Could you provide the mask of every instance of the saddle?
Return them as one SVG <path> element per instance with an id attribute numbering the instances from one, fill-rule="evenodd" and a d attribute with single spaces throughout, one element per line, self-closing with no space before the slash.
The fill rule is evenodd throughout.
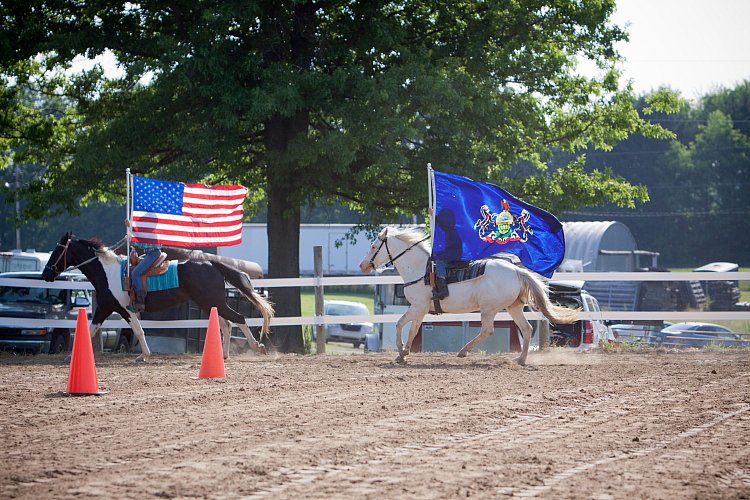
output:
<path id="1" fill-rule="evenodd" d="M 147 278 L 153 276 L 159 276 L 165 274 L 169 267 L 169 262 L 167 259 L 167 254 L 162 251 L 156 260 L 147 270 L 142 273 L 141 277 L 144 294 L 148 294 L 148 285 Z M 135 303 L 136 298 L 135 291 L 131 285 L 130 276 L 125 276 L 125 288 L 127 289 L 131 304 Z M 137 265 L 142 260 L 142 256 L 139 256 L 133 248 L 129 256 L 129 261 L 131 269 Z"/>
<path id="2" fill-rule="evenodd" d="M 449 261 L 446 265 L 446 284 L 456 283 L 477 278 L 481 276 L 485 273 L 486 264 L 490 261 L 500 259 L 521 266 L 521 261 L 517 256 L 509 253 L 502 252 L 482 259 L 465 261 Z M 426 285 L 434 286 L 434 274 L 433 263 L 430 259 L 427 264 L 427 268 L 424 281 Z M 443 312 L 439 300 L 433 300 L 433 306 L 436 314 L 442 314 Z"/>

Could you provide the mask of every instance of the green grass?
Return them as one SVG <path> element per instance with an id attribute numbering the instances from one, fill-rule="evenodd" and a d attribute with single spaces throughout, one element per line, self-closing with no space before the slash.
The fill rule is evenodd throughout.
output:
<path id="1" fill-rule="evenodd" d="M 367 307 L 369 312 L 373 314 L 374 308 L 374 291 L 362 290 L 358 290 L 354 292 L 344 292 L 345 287 L 329 287 L 330 292 L 324 286 L 324 300 L 342 300 L 362 303 Z M 301 312 L 302 316 L 314 316 L 315 300 L 314 289 L 309 287 L 301 287 Z M 355 287 L 347 287 L 352 289 Z"/>

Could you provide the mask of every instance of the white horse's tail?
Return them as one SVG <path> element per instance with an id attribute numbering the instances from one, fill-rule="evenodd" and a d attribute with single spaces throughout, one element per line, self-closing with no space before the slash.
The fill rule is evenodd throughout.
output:
<path id="1" fill-rule="evenodd" d="M 556 305 L 550 301 L 547 292 L 547 286 L 538 278 L 526 269 L 518 268 L 518 275 L 522 282 L 522 286 L 519 298 L 524 302 L 540 312 L 551 322 L 555 324 L 569 324 L 578 320 L 580 308 L 572 309 Z"/>

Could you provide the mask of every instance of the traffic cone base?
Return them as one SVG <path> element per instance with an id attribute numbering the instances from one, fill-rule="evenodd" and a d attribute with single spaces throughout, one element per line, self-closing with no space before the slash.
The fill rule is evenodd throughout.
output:
<path id="1" fill-rule="evenodd" d="M 198 377 L 193 377 L 193 379 L 215 378 L 225 378 L 225 368 L 218 317 L 218 312 L 216 307 L 212 307 L 210 313 L 208 327 L 204 343 L 200 370 Z"/>
<path id="2" fill-rule="evenodd" d="M 71 395 L 101 395 L 106 394 L 109 392 L 99 390 L 92 344 L 89 331 L 87 314 L 85 308 L 79 308 L 70 364 L 70 370 L 66 394 Z"/>

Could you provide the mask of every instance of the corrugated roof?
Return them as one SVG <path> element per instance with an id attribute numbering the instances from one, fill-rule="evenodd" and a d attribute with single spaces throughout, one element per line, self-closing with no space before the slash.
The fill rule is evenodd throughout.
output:
<path id="1" fill-rule="evenodd" d="M 566 244 L 565 260 L 572 261 L 581 261 L 582 271 L 631 271 L 627 268 L 632 266 L 624 256 L 606 256 L 600 254 L 600 250 L 610 250 L 631 251 L 637 249 L 635 240 L 627 225 L 617 221 L 581 221 L 579 222 L 564 222 L 563 226 Z"/>

